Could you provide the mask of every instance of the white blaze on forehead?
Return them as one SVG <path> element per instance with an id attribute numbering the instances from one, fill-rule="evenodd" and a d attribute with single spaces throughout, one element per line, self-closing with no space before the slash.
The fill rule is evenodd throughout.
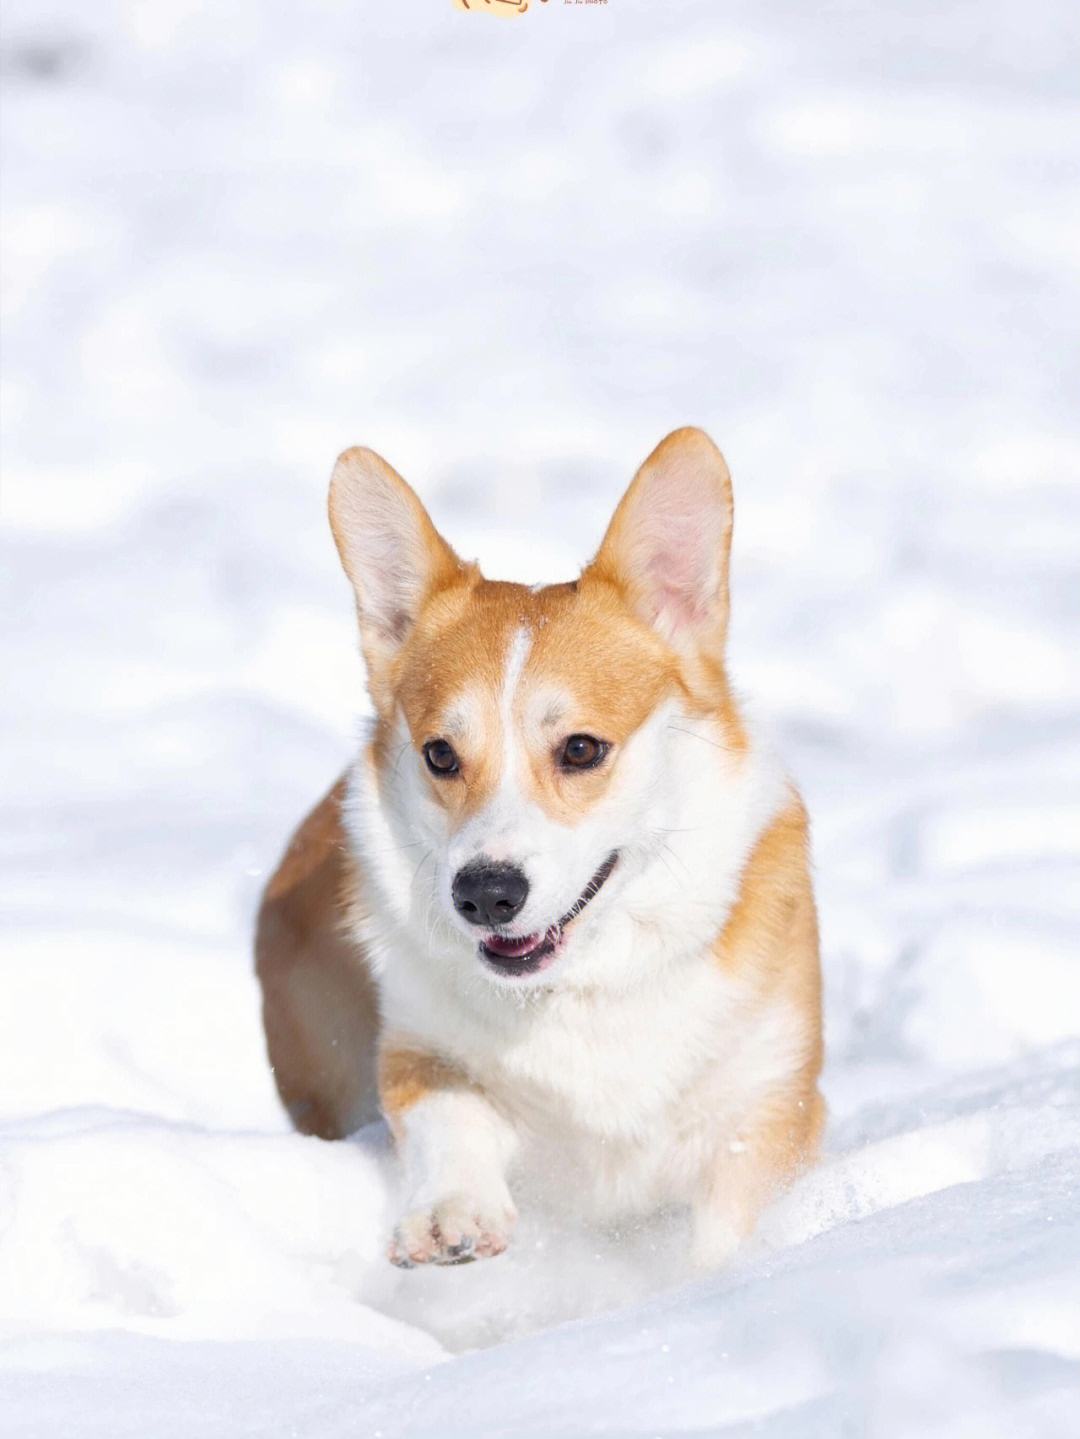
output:
<path id="1" fill-rule="evenodd" d="M 515 701 L 521 678 L 531 647 L 532 638 L 528 629 L 522 625 L 514 634 L 507 652 L 500 701 L 500 713 L 503 741 L 503 770 L 501 778 L 502 787 L 512 783 L 515 774 L 517 746 L 515 738 L 514 711 Z"/>
<path id="2" fill-rule="evenodd" d="M 525 824 L 529 807 L 522 782 L 521 741 L 515 719 L 518 691 L 531 646 L 531 633 L 523 626 L 514 632 L 506 651 L 501 682 L 497 697 L 498 721 L 501 727 L 500 770 L 495 790 L 484 809 L 467 821 L 456 837 L 454 848 L 454 864 L 461 864 L 481 855 L 493 860 L 522 861 L 525 838 L 530 827 Z"/>

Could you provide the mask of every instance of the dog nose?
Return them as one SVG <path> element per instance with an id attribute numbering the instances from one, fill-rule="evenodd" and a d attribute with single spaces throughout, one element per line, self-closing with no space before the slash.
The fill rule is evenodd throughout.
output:
<path id="1" fill-rule="evenodd" d="M 518 915 L 526 901 L 529 889 L 528 881 L 522 870 L 512 864 L 497 864 L 481 861 L 469 864 L 457 872 L 452 884 L 452 897 L 457 912 L 470 923 L 490 928 L 509 923 Z"/>

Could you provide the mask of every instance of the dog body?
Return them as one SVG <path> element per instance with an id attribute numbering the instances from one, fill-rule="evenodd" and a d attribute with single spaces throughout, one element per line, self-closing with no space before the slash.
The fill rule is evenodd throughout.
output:
<path id="1" fill-rule="evenodd" d="M 822 1121 L 819 968 L 805 813 L 791 783 L 737 709 L 723 668 L 732 495 L 722 456 L 699 430 L 672 434 L 646 462 L 618 510 L 598 555 L 576 583 L 536 588 L 487 581 L 450 551 L 405 483 L 370 451 L 347 451 L 332 480 L 331 523 L 354 588 L 375 713 L 368 740 L 349 775 L 306 820 L 266 893 L 256 943 L 271 1057 L 281 1093 L 301 1128 L 336 1136 L 373 1114 L 375 1090 L 401 1150 L 407 1195 L 390 1253 L 402 1265 L 493 1254 L 505 1247 L 515 1215 L 510 1182 L 600 1220 L 689 1205 L 698 1259 L 717 1263 L 748 1233 L 766 1199 L 812 1156 Z"/>

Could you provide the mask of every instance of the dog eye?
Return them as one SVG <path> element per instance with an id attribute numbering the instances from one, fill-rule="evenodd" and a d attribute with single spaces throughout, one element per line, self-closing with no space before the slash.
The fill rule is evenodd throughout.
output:
<path id="1" fill-rule="evenodd" d="M 423 746 L 424 757 L 430 771 L 440 777 L 446 777 L 457 773 L 459 769 L 458 758 L 452 746 L 446 740 L 436 739 L 428 742 Z"/>
<path id="2" fill-rule="evenodd" d="M 576 734 L 569 737 L 566 741 L 560 757 L 560 763 L 564 768 L 581 770 L 596 767 L 604 759 L 609 747 L 605 742 L 586 734 Z"/>

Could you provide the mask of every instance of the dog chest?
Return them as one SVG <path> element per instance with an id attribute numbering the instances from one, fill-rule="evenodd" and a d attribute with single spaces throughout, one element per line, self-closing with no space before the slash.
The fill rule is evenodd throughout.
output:
<path id="1" fill-rule="evenodd" d="M 635 1139 L 648 1132 L 705 1069 L 714 1067 L 723 1052 L 733 1006 L 728 984 L 711 963 L 621 996 L 561 994 L 492 1059 L 491 1083 L 501 1103 L 510 1111 L 519 1113 L 533 1131 L 556 1134 L 572 1129 L 601 1137 Z"/>

